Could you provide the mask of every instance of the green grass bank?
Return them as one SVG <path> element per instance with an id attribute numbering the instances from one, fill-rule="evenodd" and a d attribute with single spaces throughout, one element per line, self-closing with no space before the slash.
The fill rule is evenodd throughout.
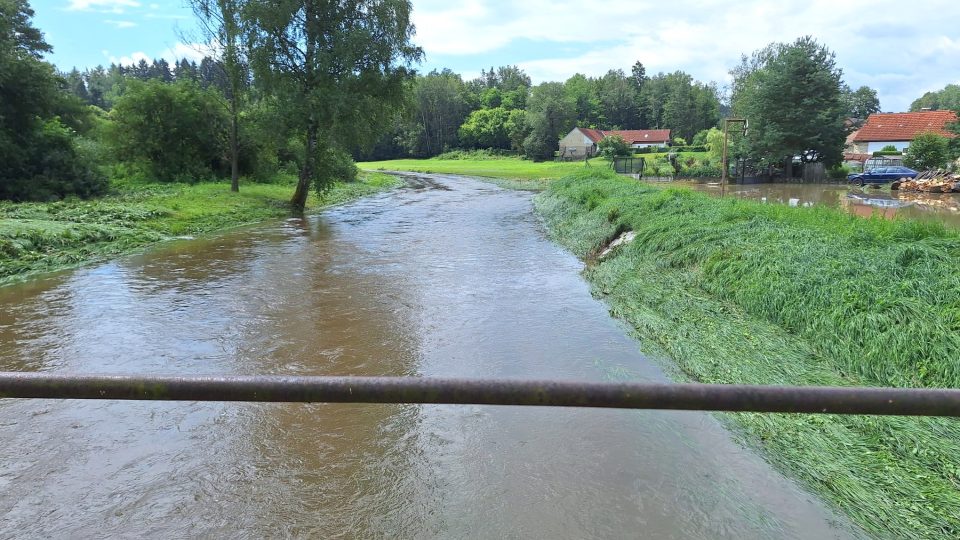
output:
<path id="1" fill-rule="evenodd" d="M 405 159 L 358 163 L 357 165 L 361 170 L 372 171 L 403 171 L 427 173 L 455 174 L 525 181 L 539 181 L 556 179 L 586 169 L 598 169 L 609 168 L 609 162 L 595 157 L 586 163 L 582 161 L 574 162 L 535 162 L 512 157 L 494 159 Z"/>
<path id="2" fill-rule="evenodd" d="M 712 383 L 960 387 L 960 235 L 937 224 L 860 218 L 825 208 L 794 208 L 729 198 L 719 199 L 687 190 L 657 188 L 595 170 L 553 181 L 535 203 L 555 239 L 586 260 L 621 231 L 634 230 L 637 239 L 601 262 L 589 265 L 585 274 L 595 294 L 609 303 L 612 314 L 630 323 L 647 352 L 671 358 L 677 378 Z M 723 417 L 732 421 L 747 444 L 759 447 L 771 462 L 806 483 L 871 533 L 883 538 L 960 538 L 960 423 L 952 419 L 774 414 L 730 414 Z"/>
<path id="3" fill-rule="evenodd" d="M 193 236 L 231 227 L 287 216 L 290 212 L 287 203 L 293 192 L 293 184 L 288 181 L 274 184 L 243 183 L 239 193 L 230 192 L 228 183 L 172 184 L 151 184 L 118 187 L 113 194 L 100 199 L 87 201 L 77 200 L 46 203 L 0 203 L 0 285 L 25 278 L 36 273 L 52 271 L 114 256 L 179 236 Z M 356 182 L 336 184 L 322 196 L 311 194 L 307 209 L 316 209 L 344 202 L 396 186 L 400 181 L 390 175 L 365 172 Z"/>

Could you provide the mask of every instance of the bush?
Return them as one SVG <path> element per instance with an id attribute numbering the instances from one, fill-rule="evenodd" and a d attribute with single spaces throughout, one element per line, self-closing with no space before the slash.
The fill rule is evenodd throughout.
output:
<path id="1" fill-rule="evenodd" d="M 223 135 L 228 121 L 226 112 L 214 89 L 203 90 L 189 80 L 173 83 L 129 81 L 127 90 L 117 101 L 111 113 L 114 123 L 108 131 L 110 140 L 118 159 L 142 166 L 159 181 L 196 181 L 230 169 L 225 165 L 227 150 Z"/>
<path id="2" fill-rule="evenodd" d="M 949 139 L 938 134 L 929 132 L 918 134 L 911 143 L 904 156 L 904 164 L 909 167 L 921 170 L 945 167 L 950 160 L 949 151 Z"/>
<path id="3" fill-rule="evenodd" d="M 839 165 L 830 168 L 827 172 L 829 178 L 833 180 L 846 180 L 847 175 L 851 173 L 851 169 L 845 165 Z"/>
<path id="4" fill-rule="evenodd" d="M 56 118 L 42 122 L 38 130 L 25 137 L 17 167 L 4 168 L 0 181 L 0 198 L 18 201 L 62 199 L 69 196 L 90 197 L 104 193 L 108 186 L 107 178 L 94 165 L 95 155 L 84 145 L 78 145 L 77 137 Z"/>
<path id="5" fill-rule="evenodd" d="M 358 174 L 358 170 L 352 158 L 348 153 L 336 148 L 327 148 L 322 150 L 317 160 L 315 177 L 315 186 L 318 192 L 322 193 L 331 187 L 336 182 L 352 182 L 356 181 Z"/>
<path id="6" fill-rule="evenodd" d="M 619 135 L 613 135 L 601 139 L 597 144 L 601 156 L 609 159 L 618 156 L 627 156 L 631 155 L 631 149 L 627 142 Z"/>
<path id="7" fill-rule="evenodd" d="M 885 145 L 885 146 L 881 148 L 880 152 L 882 152 L 900 153 L 900 151 L 895 147 L 897 146 L 890 144 L 892 145 Z"/>

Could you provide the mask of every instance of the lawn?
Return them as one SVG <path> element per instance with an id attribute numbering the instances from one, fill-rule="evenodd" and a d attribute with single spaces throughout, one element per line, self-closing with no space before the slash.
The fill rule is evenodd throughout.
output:
<path id="1" fill-rule="evenodd" d="M 536 162 L 515 158 L 502 158 L 500 159 L 406 159 L 357 163 L 359 168 L 369 171 L 407 171 L 414 172 L 454 174 L 520 180 L 543 180 L 556 179 L 586 168 L 609 168 L 609 162 L 599 158 L 591 159 L 586 165 L 583 161 L 571 162 Z"/>
<path id="2" fill-rule="evenodd" d="M 587 259 L 620 231 L 633 230 L 637 238 L 610 258 L 589 266 L 585 273 L 594 293 L 609 304 L 612 314 L 632 325 L 646 352 L 667 359 L 678 379 L 727 384 L 940 387 L 960 387 L 960 274 L 960 235 L 937 224 L 904 220 L 864 219 L 827 208 L 794 208 L 729 198 L 720 199 L 683 189 L 655 188 L 593 170 L 552 182 L 535 202 L 553 237 L 578 255 Z M 960 538 L 960 424 L 955 419 L 781 414 L 726 414 L 747 444 L 761 449 L 775 465 L 806 483 L 871 533 L 894 538 Z"/>

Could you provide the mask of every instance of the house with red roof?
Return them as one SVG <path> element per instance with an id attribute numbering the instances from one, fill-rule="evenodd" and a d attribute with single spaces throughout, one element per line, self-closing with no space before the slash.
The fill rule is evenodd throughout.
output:
<path id="1" fill-rule="evenodd" d="M 644 130 L 603 130 L 576 127 L 559 141 L 560 156 L 571 158 L 582 158 L 586 156 L 594 156 L 597 152 L 597 143 L 604 138 L 613 135 L 620 135 L 632 148 L 638 148 L 667 145 L 670 141 L 670 129 Z"/>
<path id="2" fill-rule="evenodd" d="M 898 113 L 875 113 L 870 115 L 864 125 L 848 138 L 847 153 L 852 154 L 870 155 L 886 146 L 891 145 L 901 151 L 905 150 L 917 135 L 927 132 L 933 132 L 951 138 L 957 136 L 947 130 L 945 126 L 958 120 L 956 113 L 947 110 Z"/>

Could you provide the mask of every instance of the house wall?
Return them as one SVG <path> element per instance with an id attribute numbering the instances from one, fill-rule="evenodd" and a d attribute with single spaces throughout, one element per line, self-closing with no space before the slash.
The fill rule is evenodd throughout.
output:
<path id="1" fill-rule="evenodd" d="M 649 143 L 637 143 L 630 145 L 633 148 L 641 148 L 661 146 L 667 144 L 664 142 L 653 142 Z"/>
<path id="2" fill-rule="evenodd" d="M 571 153 L 574 157 L 582 157 L 585 155 L 593 155 L 596 151 L 595 145 L 588 137 L 578 130 L 574 129 L 559 141 L 559 149 L 562 156 L 570 157 Z"/>
<path id="3" fill-rule="evenodd" d="M 845 152 L 863 154 L 870 153 L 867 146 L 871 143 L 863 142 L 854 142 L 845 147 Z"/>
<path id="4" fill-rule="evenodd" d="M 886 146 L 891 145 L 895 146 L 899 151 L 903 151 L 910 145 L 911 141 L 882 141 L 878 142 L 871 142 L 867 143 L 866 153 L 871 153 L 882 150 L 882 148 Z"/>

